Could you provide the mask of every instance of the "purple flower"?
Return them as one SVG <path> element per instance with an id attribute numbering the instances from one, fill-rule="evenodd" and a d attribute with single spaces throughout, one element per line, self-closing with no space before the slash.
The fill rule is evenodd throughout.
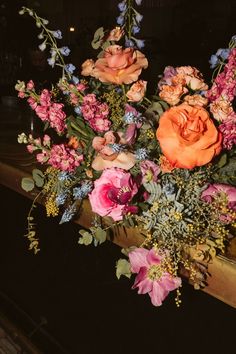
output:
<path id="1" fill-rule="evenodd" d="M 145 160 L 140 163 L 140 167 L 142 175 L 142 182 L 148 182 L 152 181 L 156 182 L 158 176 L 161 171 L 160 167 L 157 165 L 152 161 L 148 160 Z"/>
<path id="2" fill-rule="evenodd" d="M 48 58 L 47 61 L 50 66 L 54 67 L 55 63 L 55 57 L 50 57 L 52 58 Z"/>
<path id="3" fill-rule="evenodd" d="M 125 41 L 125 46 L 128 47 L 134 47 L 135 44 L 134 41 L 133 42 L 130 38 L 129 40 L 126 36 Z"/>
<path id="4" fill-rule="evenodd" d="M 135 1 L 138 6 L 141 5 L 142 1 L 143 0 L 135 0 Z"/>
<path id="5" fill-rule="evenodd" d="M 140 32 L 140 27 L 136 26 L 133 26 L 132 28 L 132 32 L 134 35 Z"/>
<path id="6" fill-rule="evenodd" d="M 137 13 L 136 14 L 135 18 L 138 24 L 139 23 L 142 21 L 143 17 L 141 14 Z"/>
<path id="7" fill-rule="evenodd" d="M 230 51 L 230 49 L 229 48 L 225 49 L 220 48 L 220 49 L 217 50 L 216 55 L 216 56 L 220 57 L 219 56 L 224 60 L 226 60 L 228 58 Z"/>
<path id="8" fill-rule="evenodd" d="M 123 12 L 122 15 L 121 13 L 119 17 L 117 17 L 116 21 L 117 19 L 117 25 L 118 23 L 121 27 L 124 23 L 124 17 Z"/>
<path id="9" fill-rule="evenodd" d="M 135 40 L 136 44 L 139 49 L 142 49 L 145 45 L 145 41 L 144 40 L 136 39 Z"/>

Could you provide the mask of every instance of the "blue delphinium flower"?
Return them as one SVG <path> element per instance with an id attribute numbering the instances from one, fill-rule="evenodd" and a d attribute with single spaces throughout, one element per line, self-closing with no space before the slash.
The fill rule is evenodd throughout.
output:
<path id="1" fill-rule="evenodd" d="M 58 39 L 62 39 L 62 32 L 59 30 L 55 30 L 57 31 L 52 31 L 52 35 L 56 38 Z"/>
<path id="2" fill-rule="evenodd" d="M 65 210 L 59 223 L 60 224 L 67 222 L 68 222 L 73 218 L 75 214 L 77 209 L 76 208 L 75 202 L 74 204 L 70 206 Z"/>
<path id="3" fill-rule="evenodd" d="M 217 55 L 216 57 L 215 53 L 214 55 L 211 55 L 211 57 L 209 61 L 210 65 L 210 69 L 211 67 L 212 69 L 216 67 L 219 63 L 219 59 Z"/>
<path id="4" fill-rule="evenodd" d="M 140 27 L 136 25 L 132 27 L 132 32 L 134 35 L 140 32 Z"/>
<path id="5" fill-rule="evenodd" d="M 142 49 L 145 45 L 145 41 L 140 39 L 135 39 L 136 44 L 139 49 Z"/>
<path id="6" fill-rule="evenodd" d="M 116 20 L 117 20 L 117 24 L 121 26 L 124 24 L 124 14 L 122 13 L 121 12 L 120 16 L 118 16 Z"/>
<path id="7" fill-rule="evenodd" d="M 146 149 L 144 148 L 140 148 L 136 150 L 135 153 L 135 158 L 138 160 L 144 160 L 148 158 L 148 154 Z"/>
<path id="8" fill-rule="evenodd" d="M 76 199 L 82 200 L 83 198 L 87 197 L 87 195 L 91 192 L 93 187 L 93 183 L 90 181 L 85 181 L 81 186 L 73 188 L 73 197 Z"/>
<path id="9" fill-rule="evenodd" d="M 38 48 L 42 51 L 44 51 L 46 48 L 46 41 L 45 41 L 39 45 Z"/>
<path id="10" fill-rule="evenodd" d="M 127 7 L 126 0 L 124 0 L 118 4 L 118 7 L 121 12 L 122 12 L 126 11 Z"/>
<path id="11" fill-rule="evenodd" d="M 236 35 L 234 35 L 233 37 L 232 35 L 231 41 L 235 42 L 236 45 Z"/>
<path id="12" fill-rule="evenodd" d="M 66 46 L 62 46 L 64 47 L 59 48 L 60 53 L 65 56 L 68 56 L 70 53 L 70 49 Z"/>
<path id="13" fill-rule="evenodd" d="M 133 41 L 130 39 L 126 37 L 125 40 L 125 46 L 128 47 L 134 47 L 135 45 L 134 41 Z"/>
<path id="14" fill-rule="evenodd" d="M 142 1 L 143 0 L 135 0 L 135 1 L 138 6 L 141 5 Z"/>
<path id="15" fill-rule="evenodd" d="M 174 194 L 175 190 L 175 188 L 173 184 L 171 183 L 166 183 L 163 187 L 162 189 L 166 196 L 169 196 Z"/>
<path id="16" fill-rule="evenodd" d="M 66 64 L 65 67 L 65 71 L 70 74 L 74 74 L 73 73 L 76 68 L 73 64 L 69 63 L 70 64 Z"/>
<path id="17" fill-rule="evenodd" d="M 56 59 L 55 57 L 50 57 L 52 58 L 48 58 L 47 61 L 50 66 L 54 67 Z"/>
<path id="18" fill-rule="evenodd" d="M 139 23 L 142 21 L 143 17 L 144 16 L 138 13 L 137 12 L 135 18 L 138 24 Z"/>
<path id="19" fill-rule="evenodd" d="M 228 58 L 230 51 L 230 49 L 229 48 L 225 49 L 227 48 L 221 48 L 217 50 L 216 55 L 216 56 L 220 57 L 224 60 L 226 60 Z"/>

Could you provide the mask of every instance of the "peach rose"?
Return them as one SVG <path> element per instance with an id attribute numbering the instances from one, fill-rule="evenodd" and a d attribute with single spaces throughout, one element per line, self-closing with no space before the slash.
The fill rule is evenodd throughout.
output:
<path id="1" fill-rule="evenodd" d="M 111 30 L 108 36 L 107 40 L 110 41 L 119 41 L 122 37 L 124 34 L 124 30 L 120 27 L 115 27 L 115 28 Z"/>
<path id="2" fill-rule="evenodd" d="M 128 170 L 133 167 L 135 163 L 135 159 L 134 154 L 130 153 L 121 152 L 117 153 L 113 151 L 109 144 L 113 144 L 117 141 L 117 138 L 113 132 L 111 131 L 105 133 L 103 137 L 94 137 L 92 144 L 93 148 L 98 152 L 92 163 L 92 168 L 98 171 L 105 170 L 103 169 L 115 167 L 125 169 L 123 170 Z M 119 135 L 118 139 L 120 139 Z"/>
<path id="3" fill-rule="evenodd" d="M 185 103 L 184 103 L 176 107 L 173 107 L 168 110 L 161 116 L 156 134 L 163 153 L 174 167 L 191 169 L 195 167 L 204 165 L 210 162 L 214 157 L 220 153 L 221 149 L 222 135 L 217 130 L 207 111 L 203 108 L 199 106 L 193 107 Z"/>
<path id="4" fill-rule="evenodd" d="M 192 106 L 196 106 L 197 105 L 202 106 L 206 106 L 208 102 L 208 99 L 198 94 L 194 94 L 196 95 L 188 95 L 184 97 L 184 101 L 188 104 Z"/>
<path id="5" fill-rule="evenodd" d="M 208 85 L 206 84 L 202 78 L 202 74 L 194 67 L 188 66 L 183 66 L 181 67 L 177 67 L 176 70 L 178 75 L 184 76 L 184 78 L 188 87 L 189 87 L 193 90 L 206 90 L 208 89 Z"/>
<path id="6" fill-rule="evenodd" d="M 95 66 L 93 72 L 93 76 L 100 80 L 101 82 L 117 84 L 129 84 L 137 80 L 143 68 L 147 68 L 148 62 L 145 56 L 139 51 L 132 48 L 127 48 L 123 49 L 121 46 L 115 45 L 111 45 L 104 50 L 102 57 L 95 62 Z"/>
<path id="7" fill-rule="evenodd" d="M 93 76 L 94 62 L 92 59 L 87 59 L 82 65 L 82 69 L 81 74 L 85 76 Z"/>
<path id="8" fill-rule="evenodd" d="M 178 104 L 182 95 L 188 92 L 187 88 L 183 87 L 184 86 L 177 84 L 179 85 L 168 86 L 170 85 L 163 85 L 161 90 L 159 94 L 160 98 L 165 101 L 169 104 L 171 105 L 175 105 Z"/>
<path id="9" fill-rule="evenodd" d="M 147 81 L 139 80 L 131 86 L 129 90 L 126 94 L 127 97 L 129 101 L 134 102 L 138 102 L 142 100 L 144 96 L 146 91 Z"/>

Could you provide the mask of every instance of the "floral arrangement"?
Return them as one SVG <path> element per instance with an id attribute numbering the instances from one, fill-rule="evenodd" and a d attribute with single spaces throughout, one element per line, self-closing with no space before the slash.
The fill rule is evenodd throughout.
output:
<path id="1" fill-rule="evenodd" d="M 143 53 L 144 41 L 138 38 L 142 16 L 137 10 L 142 0 L 124 0 L 118 4 L 120 13 L 117 19 L 117 27 L 108 32 L 101 28 L 96 31 L 92 44 L 93 48 L 99 52 L 96 58 L 85 60 L 78 75 L 74 65 L 65 61 L 70 52 L 69 47 L 57 45 L 62 36 L 61 30 L 49 30 L 48 21 L 40 17 L 31 9 L 23 7 L 19 13 L 31 15 L 39 29 L 40 49 L 50 48 L 49 65 L 62 67 L 62 75 L 54 87 L 36 92 L 34 81 L 24 82 L 18 81 L 16 88 L 19 97 L 25 99 L 45 126 L 43 136 L 37 137 L 21 133 L 17 142 L 26 144 L 29 152 L 35 154 L 37 161 L 45 168 L 33 170 L 33 177 L 22 179 L 22 187 L 29 192 L 36 186 L 40 190 L 34 201 L 40 196 L 44 198 L 47 216 L 61 215 L 61 223 L 68 222 L 78 215 L 84 199 L 89 200 L 94 217 L 88 230 L 80 230 L 79 244 L 99 244 L 111 237 L 114 227 L 119 226 L 137 228 L 143 237 L 143 242 L 140 246 L 122 250 L 125 258 L 116 262 L 116 276 L 137 274 L 133 287 L 138 289 L 139 294 L 149 294 L 153 305 L 160 306 L 170 291 L 177 290 L 176 305 L 182 302 L 179 297 L 182 277 L 185 273 L 197 290 L 207 284 L 207 265 L 219 252 L 223 252 L 235 229 L 236 211 L 236 156 L 235 152 L 236 136 L 236 114 L 234 110 L 234 102 L 236 91 L 236 35 L 231 38 L 228 48 L 220 49 L 210 59 L 211 66 L 214 70 L 211 83 L 206 83 L 201 72 L 193 66 L 166 67 L 162 76 L 156 84 L 156 92 L 148 97 L 147 92 L 148 83 L 141 79 L 142 72 L 148 67 L 148 60 Z M 30 247 L 36 254 L 39 250 L 39 243 L 33 223 L 32 207 L 28 216 L 28 236 Z"/>

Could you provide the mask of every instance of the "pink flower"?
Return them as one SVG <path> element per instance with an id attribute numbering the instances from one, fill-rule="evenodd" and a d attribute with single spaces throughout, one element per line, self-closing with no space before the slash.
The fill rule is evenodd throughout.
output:
<path id="1" fill-rule="evenodd" d="M 92 163 L 92 168 L 98 171 L 103 170 L 107 168 L 117 167 L 126 170 L 128 170 L 133 167 L 135 163 L 135 159 L 134 154 L 128 153 L 123 152 L 115 153 L 109 145 L 114 144 L 117 140 L 117 138 L 119 143 L 119 135 L 115 136 L 115 134 L 111 131 L 109 131 L 104 134 L 104 137 L 94 137 L 92 144 L 93 148 L 98 152 Z"/>
<path id="2" fill-rule="evenodd" d="M 119 41 L 122 37 L 124 34 L 124 30 L 120 27 L 115 27 L 115 28 L 111 30 L 107 38 L 108 41 Z"/>
<path id="3" fill-rule="evenodd" d="M 83 160 L 83 156 L 82 155 L 78 155 L 74 149 L 70 149 L 63 144 L 59 144 L 61 145 L 54 145 L 51 150 L 50 155 L 50 157 L 48 161 L 48 164 L 52 165 L 53 167 L 63 171 L 66 171 L 71 172 L 75 170 L 75 168 L 79 166 Z"/>
<path id="4" fill-rule="evenodd" d="M 40 97 L 40 103 L 42 106 L 46 106 L 46 107 L 50 106 L 51 102 L 50 104 L 51 100 L 51 93 L 46 89 L 44 89 L 41 94 Z"/>
<path id="5" fill-rule="evenodd" d="M 38 105 L 36 100 L 34 99 L 36 98 L 30 97 L 27 99 L 27 101 L 32 109 L 35 110 L 37 106 Z"/>
<path id="6" fill-rule="evenodd" d="M 138 274 L 136 277 L 135 282 L 132 288 L 138 288 L 138 294 L 144 294 L 148 293 L 154 306 L 161 306 L 163 301 L 166 297 L 170 291 L 174 290 L 181 286 L 181 279 L 178 277 L 174 277 L 169 273 L 166 270 L 163 264 L 164 256 L 159 254 L 153 249 L 149 250 L 142 248 L 137 248 L 129 253 L 129 258 L 131 266 L 131 271 Z"/>
<path id="7" fill-rule="evenodd" d="M 58 103 L 53 103 L 49 108 L 48 115 L 48 119 L 52 128 L 55 128 L 58 133 L 62 133 L 64 131 L 65 127 L 65 121 L 66 115 L 62 109 L 64 106 L 64 104 Z"/>
<path id="8" fill-rule="evenodd" d="M 48 119 L 48 107 L 46 106 L 38 105 L 35 109 L 35 111 L 39 118 L 43 121 L 49 120 Z"/>
<path id="9" fill-rule="evenodd" d="M 161 171 L 160 167 L 156 165 L 153 161 L 145 160 L 140 163 L 140 167 L 142 175 L 142 182 L 148 182 L 152 181 L 156 182 L 157 181 L 157 177 L 158 175 Z"/>
<path id="10" fill-rule="evenodd" d="M 26 86 L 28 90 L 32 90 L 34 87 L 34 83 L 31 79 L 27 84 L 27 86 Z"/>
<path id="11" fill-rule="evenodd" d="M 201 196 L 203 200 L 205 200 L 207 202 L 212 202 L 217 196 L 224 195 L 227 199 L 228 203 L 228 207 L 233 210 L 236 211 L 236 188 L 230 185 L 225 184 L 221 184 L 215 183 L 216 184 L 212 184 L 205 190 L 204 190 Z"/>
<path id="12" fill-rule="evenodd" d="M 234 117 L 232 114 L 233 119 L 228 119 L 221 124 L 220 123 L 219 129 L 223 136 L 223 148 L 230 150 L 236 145 L 236 113 Z"/>
<path id="13" fill-rule="evenodd" d="M 89 198 L 93 213 L 94 212 L 101 216 L 110 216 L 114 221 L 123 220 L 123 215 L 126 211 L 126 209 L 133 197 L 138 191 L 137 185 L 132 179 L 131 174 L 121 169 L 115 168 L 111 168 L 103 171 L 102 175 L 94 182 L 94 190 L 90 193 Z"/>

